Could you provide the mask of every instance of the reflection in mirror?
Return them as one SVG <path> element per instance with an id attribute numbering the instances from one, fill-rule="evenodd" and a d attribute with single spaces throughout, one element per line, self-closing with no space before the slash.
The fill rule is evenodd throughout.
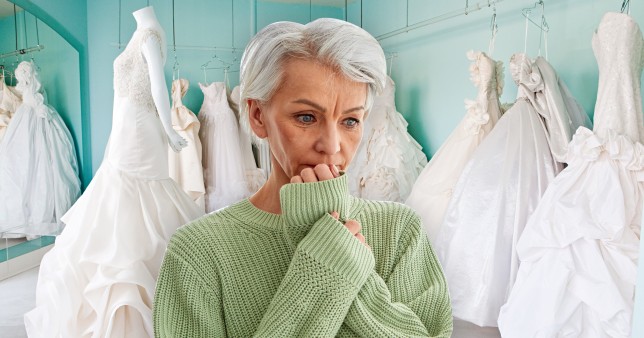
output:
<path id="1" fill-rule="evenodd" d="M 0 0 L 0 56 L 0 169 L 0 280 L 4 279 L 37 266 L 41 258 L 54 242 L 55 236 L 63 229 L 59 219 L 80 195 L 80 184 L 78 176 L 81 164 L 77 160 L 82 152 L 81 135 L 80 81 L 78 52 L 55 31 L 31 14 L 6 0 Z"/>

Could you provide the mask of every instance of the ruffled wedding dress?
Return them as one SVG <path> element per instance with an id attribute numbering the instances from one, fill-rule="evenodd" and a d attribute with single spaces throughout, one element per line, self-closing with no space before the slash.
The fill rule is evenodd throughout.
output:
<path id="1" fill-rule="evenodd" d="M 408 124 L 402 115 L 395 108 L 395 85 L 392 79 L 388 77 L 386 85 L 382 93 L 374 98 L 373 106 L 364 122 L 363 137 L 352 163 L 347 170 L 350 193 L 357 197 L 374 200 L 402 202 L 408 197 L 413 185 L 419 174 L 427 163 L 427 159 L 420 146 L 407 131 Z"/>
<path id="2" fill-rule="evenodd" d="M 249 195 L 243 156 L 241 151 L 239 127 L 237 119 L 227 100 L 225 82 L 214 82 L 208 85 L 199 84 L 204 94 L 204 100 L 198 116 L 201 126 L 199 134 L 202 144 L 203 155 L 202 159 L 206 191 L 206 212 L 211 212 L 222 208 L 241 200 Z"/>
<path id="3" fill-rule="evenodd" d="M 80 184 L 76 154 L 72 137 L 64 122 L 55 109 L 47 104 L 44 96 L 38 74 L 33 63 L 24 61 L 20 63 L 15 72 L 18 83 L 16 89 L 22 96 L 22 103 L 17 108 L 0 146 L 0 235 L 11 237 L 26 235 L 34 236 L 43 235 L 57 235 L 62 229 L 61 218 L 80 196 Z M 18 101 L 17 96 L 5 87 L 3 97 L 3 107 L 10 111 L 10 104 Z"/>
<path id="4" fill-rule="evenodd" d="M 522 54 L 514 54 L 510 62 L 510 68 L 514 81 L 519 85 L 518 98 L 514 104 L 502 117 L 491 132 L 478 147 L 465 167 L 455 187 L 453 196 L 446 210 L 443 224 L 435 241 L 435 247 L 448 281 L 454 316 L 480 326 L 497 326 L 498 314 L 514 281 L 518 267 L 516 244 L 530 215 L 536 206 L 546 188 L 563 166 L 552 153 L 550 149 L 564 149 L 568 141 L 561 135 L 570 135 L 576 126 L 571 126 L 572 121 L 585 121 L 578 104 L 564 102 L 568 99 L 554 70 L 544 59 L 540 58 L 533 62 Z"/>
<path id="5" fill-rule="evenodd" d="M 152 306 L 156 280 L 168 241 L 177 228 L 203 215 L 202 211 L 168 174 L 167 137 L 157 113 L 152 96 L 148 68 L 142 55 L 142 46 L 148 38 L 158 39 L 160 45 L 163 33 L 152 29 L 137 29 L 124 51 L 114 61 L 115 104 L 110 139 L 103 162 L 85 192 L 63 218 L 66 228 L 57 239 L 54 247 L 44 257 L 41 263 L 36 293 L 36 308 L 24 316 L 29 337 L 153 337 Z"/>
<path id="6" fill-rule="evenodd" d="M 171 119 L 174 130 L 187 141 L 187 146 L 177 153 L 168 145 L 169 174 L 196 203 L 199 207 L 205 211 L 205 191 L 202 164 L 202 148 L 198 133 L 200 128 L 200 123 L 196 115 L 183 104 L 182 98 L 186 93 L 189 87 L 189 82 L 185 79 L 178 79 L 172 82 L 172 87 L 171 92 L 172 100 Z"/>
<path id="7" fill-rule="evenodd" d="M 501 115 L 499 97 L 502 93 L 503 85 L 503 66 L 501 62 L 496 62 L 481 52 L 468 52 L 468 58 L 473 62 L 470 67 L 471 80 L 478 89 L 478 95 L 475 101 L 465 100 L 467 112 L 464 118 L 431 159 L 425 167 L 414 184 L 412 191 L 405 203 L 411 207 L 421 216 L 424 229 L 433 243 L 442 223 L 445 211 L 452 195 L 452 191 L 464 167 L 474 151 L 485 137 L 489 134 Z"/>
<path id="8" fill-rule="evenodd" d="M 517 278 L 506 304 L 502 307 L 499 319 L 499 329 L 504 337 L 630 337 L 637 270 L 644 185 L 644 127 L 640 94 L 640 78 L 644 64 L 644 40 L 637 24 L 629 15 L 618 13 L 606 13 L 592 39 L 599 68 L 599 84 L 593 132 L 586 128 L 579 128 L 568 148 L 567 167 L 550 185 L 528 223 L 517 245 L 517 249 L 520 265 Z"/>
<path id="9" fill-rule="evenodd" d="M 10 121 L 14 114 L 17 108 L 22 102 L 20 94 L 16 92 L 14 87 L 6 85 L 4 77 L 0 75 L 0 144 L 5 134 Z"/>

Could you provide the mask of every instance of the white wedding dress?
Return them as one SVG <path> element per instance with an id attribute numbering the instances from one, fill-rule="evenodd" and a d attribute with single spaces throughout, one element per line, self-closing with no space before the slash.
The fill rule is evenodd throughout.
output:
<path id="1" fill-rule="evenodd" d="M 569 98 L 561 88 L 562 84 L 548 63 L 540 57 L 534 63 L 523 54 L 514 54 L 510 62 L 510 68 L 514 81 L 519 85 L 518 98 L 514 104 L 502 117 L 491 132 L 478 147 L 465 167 L 446 210 L 443 224 L 435 241 L 435 247 L 448 281 L 454 316 L 480 326 L 497 326 L 498 314 L 514 281 L 518 267 L 516 244 L 530 215 L 536 206 L 546 188 L 563 166 L 556 159 L 550 149 L 563 149 L 569 140 L 563 140 L 560 135 L 569 135 L 573 129 L 572 121 L 584 121 L 583 111 L 576 111 L 580 106 L 574 103 L 564 104 Z M 581 115 L 574 118 L 569 115 Z"/>
<path id="2" fill-rule="evenodd" d="M 357 197 L 374 200 L 404 202 L 408 196 L 417 177 L 427 163 L 427 159 L 420 146 L 407 131 L 408 124 L 402 115 L 395 108 L 395 85 L 392 79 L 388 77 L 386 85 L 382 93 L 374 98 L 373 106 L 363 124 L 363 137 L 355 156 L 347 170 L 350 193 Z"/>
<path id="3" fill-rule="evenodd" d="M 202 159 L 202 148 L 198 133 L 200 128 L 200 123 L 196 115 L 183 104 L 182 98 L 186 93 L 189 87 L 189 81 L 185 79 L 177 79 L 172 82 L 171 94 L 172 98 L 171 119 L 174 130 L 187 141 L 187 146 L 179 152 L 175 152 L 168 144 L 169 176 L 176 181 L 201 209 L 205 211 L 205 189 L 203 176 Z"/>
<path id="4" fill-rule="evenodd" d="M 16 92 L 15 88 L 7 85 L 3 76 L 0 76 L 0 143 L 2 142 L 10 121 L 14 114 L 17 108 L 22 102 L 20 94 Z"/>
<path id="5" fill-rule="evenodd" d="M 36 293 L 36 308 L 24 316 L 29 337 L 153 337 L 152 310 L 155 284 L 168 241 L 177 228 L 201 216 L 203 212 L 168 174 L 167 137 L 157 113 L 152 96 L 149 73 L 142 51 L 142 46 L 148 38 L 156 39 L 161 44 L 163 33 L 152 29 L 137 29 L 124 51 L 114 60 L 114 83 L 115 95 L 111 136 L 103 162 L 85 192 L 63 218 L 66 228 L 57 239 L 55 245 L 44 257 L 41 263 Z"/>
<path id="6" fill-rule="evenodd" d="M 64 122 L 55 109 L 47 104 L 42 92 L 43 91 L 34 63 L 24 61 L 19 64 L 15 71 L 18 83 L 16 89 L 22 95 L 22 103 L 17 108 L 0 146 L 0 234 L 7 233 L 9 237 L 25 235 L 35 236 L 40 235 L 57 235 L 62 229 L 61 218 L 80 196 L 80 184 L 76 154 L 72 137 Z M 18 98 L 5 86 L 5 97 L 15 103 Z"/>
<path id="7" fill-rule="evenodd" d="M 637 24 L 629 15 L 618 13 L 606 13 L 593 37 L 593 47 L 599 67 L 599 83 L 593 131 L 586 128 L 579 128 L 570 143 L 567 161 L 569 165 L 550 185 L 528 223 L 517 245 L 517 250 L 520 263 L 517 279 L 506 304 L 502 307 L 499 319 L 499 329 L 504 337 L 630 337 L 637 270 L 644 185 L 644 127 L 640 94 L 640 78 L 644 64 L 644 40 Z"/>
<path id="8" fill-rule="evenodd" d="M 467 56 L 472 62 L 470 68 L 471 80 L 478 89 L 478 95 L 476 100 L 465 100 L 467 114 L 427 164 L 417 179 L 410 194 L 405 203 L 411 207 L 421 216 L 424 229 L 433 243 L 442 223 L 445 211 L 451 198 L 453 189 L 465 166 L 474 151 L 491 130 L 501 116 L 499 97 L 502 93 L 503 87 L 503 66 L 501 61 L 497 62 L 488 57 L 485 53 L 470 51 Z"/>
<path id="9" fill-rule="evenodd" d="M 206 212 L 211 212 L 222 208 L 241 200 L 249 195 L 244 163 L 244 158 L 241 151 L 238 121 L 227 100 L 225 82 L 214 82 L 208 85 L 199 84 L 204 94 L 204 100 L 198 116 L 201 126 L 199 134 L 202 144 L 203 155 L 202 159 L 206 191 Z"/>

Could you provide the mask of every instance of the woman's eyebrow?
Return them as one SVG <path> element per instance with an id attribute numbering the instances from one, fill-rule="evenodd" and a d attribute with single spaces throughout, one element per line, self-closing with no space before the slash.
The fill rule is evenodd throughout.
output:
<path id="1" fill-rule="evenodd" d="M 326 112 L 326 109 L 314 102 L 307 99 L 298 99 L 291 102 L 295 103 L 299 103 L 308 105 L 312 107 L 321 112 Z"/>
<path id="2" fill-rule="evenodd" d="M 307 99 L 298 99 L 291 102 L 296 103 L 297 103 L 309 105 L 310 106 L 321 112 L 326 112 L 326 109 L 318 104 L 314 102 Z M 356 111 L 363 110 L 364 110 L 364 106 L 359 106 L 357 107 L 351 108 L 344 111 L 342 114 L 348 114 Z"/>
<path id="3" fill-rule="evenodd" d="M 347 114 L 357 111 L 364 110 L 364 106 L 360 106 L 352 108 L 351 108 L 344 111 L 343 114 Z"/>

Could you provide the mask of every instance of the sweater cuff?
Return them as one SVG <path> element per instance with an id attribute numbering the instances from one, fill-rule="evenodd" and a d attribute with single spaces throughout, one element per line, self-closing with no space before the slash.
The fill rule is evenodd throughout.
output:
<path id="1" fill-rule="evenodd" d="M 300 242 L 298 246 L 298 250 L 303 251 L 320 263 L 344 277 L 357 288 L 361 288 L 368 278 L 375 266 L 375 260 L 370 249 L 353 236 L 345 226 L 330 215 L 326 214 L 319 219 L 312 227 L 308 233 Z"/>
<path id="2" fill-rule="evenodd" d="M 338 212 L 342 221 L 347 215 L 349 199 L 347 180 L 346 174 L 336 178 L 319 182 L 297 183 L 290 183 L 283 186 L 280 190 L 280 201 L 283 219 L 287 225 L 295 226 L 312 225 L 324 215 L 334 211 Z"/>

